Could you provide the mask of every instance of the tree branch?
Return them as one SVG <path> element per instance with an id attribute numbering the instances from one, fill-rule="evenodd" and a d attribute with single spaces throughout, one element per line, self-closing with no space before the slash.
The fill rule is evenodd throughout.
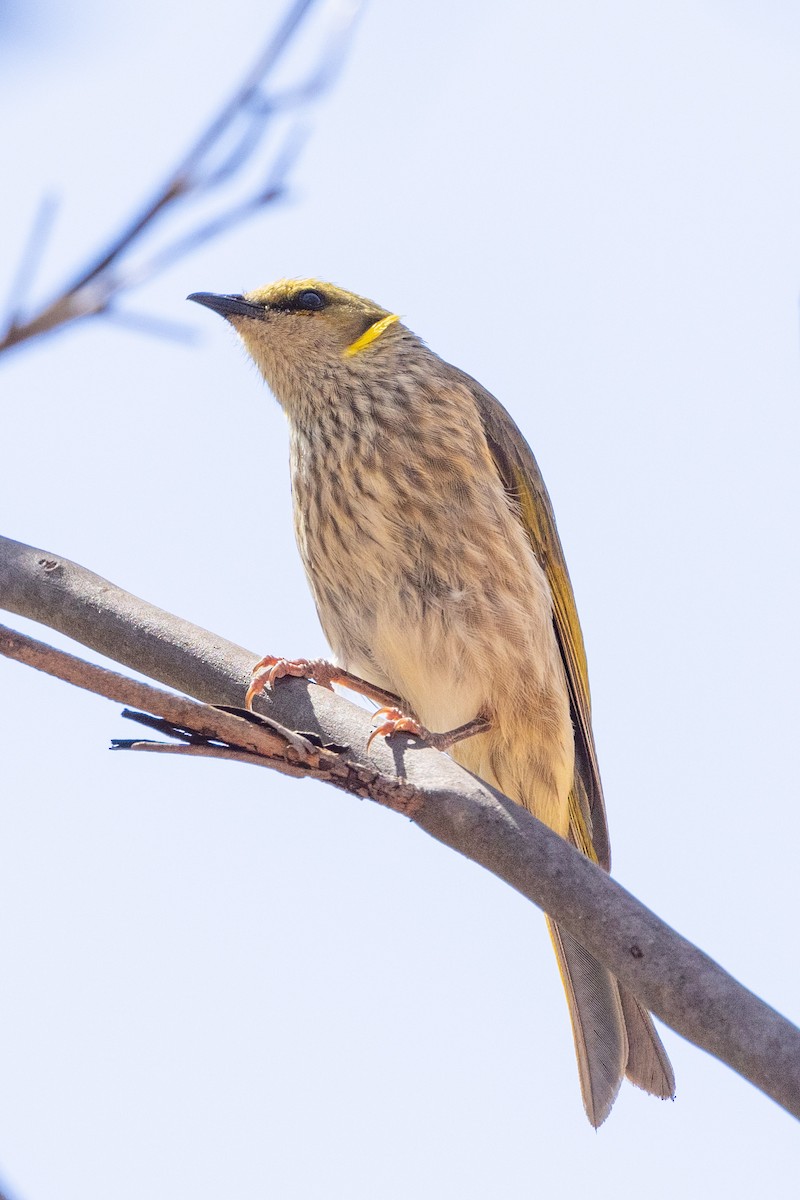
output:
<path id="1" fill-rule="evenodd" d="M 290 773 L 309 774 L 400 811 L 431 835 L 494 873 L 555 918 L 671 1028 L 731 1066 L 794 1115 L 800 1118 L 800 1031 L 744 987 L 533 816 L 461 769 L 448 757 L 402 736 L 365 751 L 370 729 L 369 714 L 327 690 L 300 680 L 283 680 L 271 695 L 259 699 L 260 711 L 278 725 L 265 734 L 271 749 L 254 748 L 259 758 Z M 256 655 L 146 603 L 70 561 L 0 538 L 0 607 L 43 623 L 140 672 L 202 700 L 229 705 L 240 705 Z M 20 635 L 6 634 L 0 641 L 0 651 L 48 670 L 57 660 L 42 654 L 36 663 Z M 280 729 L 299 730 L 318 758 L 291 761 Z M 256 734 L 241 729 L 249 723 L 235 715 L 234 744 L 215 747 L 223 753 L 235 744 L 252 760 Z M 206 733 L 215 721 L 203 707 L 200 714 L 184 712 L 176 724 L 187 730 L 198 716 Z M 149 698 L 141 707 L 173 720 L 160 700 Z M 107 694 L 121 700 L 119 676 L 114 677 Z"/>

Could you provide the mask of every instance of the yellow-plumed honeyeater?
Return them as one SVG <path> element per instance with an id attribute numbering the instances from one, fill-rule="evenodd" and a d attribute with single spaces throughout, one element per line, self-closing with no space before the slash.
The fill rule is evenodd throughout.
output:
<path id="1" fill-rule="evenodd" d="M 549 498 L 531 449 L 501 404 L 468 375 L 443 361 L 389 311 L 326 282 L 283 280 L 245 295 L 193 294 L 190 298 L 223 315 L 233 325 L 289 419 L 295 532 L 322 625 L 339 666 L 375 688 L 396 695 L 409 718 L 391 712 L 381 732 L 423 726 L 436 735 L 461 730 L 461 740 L 442 740 L 458 762 L 531 812 L 607 870 L 611 867 L 606 815 L 592 731 L 586 658 L 574 598 Z M 673 1071 L 648 1013 L 614 977 L 555 922 L 548 920 L 570 1010 L 584 1104 L 591 1124 L 599 1126 L 611 1109 L 623 1078 L 662 1098 L 674 1095 Z M 338 676 L 334 667 L 265 658 L 260 683 L 287 673 L 306 673 L 327 685 Z"/>

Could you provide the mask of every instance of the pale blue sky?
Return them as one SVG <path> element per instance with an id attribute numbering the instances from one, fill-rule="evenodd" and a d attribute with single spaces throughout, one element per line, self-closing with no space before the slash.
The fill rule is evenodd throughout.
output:
<path id="1" fill-rule="evenodd" d="M 775 1007 L 798 1019 L 798 626 L 800 182 L 800 14 L 788 2 L 395 4 L 372 0 L 337 90 L 317 114 L 289 203 L 199 252 L 132 298 L 130 307 L 193 326 L 199 339 L 188 348 L 94 323 L 3 360 L 5 456 L 0 485 L 2 532 L 73 558 L 140 595 L 256 650 L 318 655 L 326 650 L 292 541 L 284 419 L 224 323 L 183 302 L 191 290 L 240 291 L 282 275 L 317 275 L 374 297 L 501 398 L 532 443 L 552 494 L 586 637 L 617 878 Z M 232 765 L 107 753 L 109 738 L 132 735 L 113 705 L 0 661 L 0 737 L 6 783 L 0 817 L 0 1175 L 23 1200 L 333 1198 L 634 1197 L 796 1195 L 797 1124 L 724 1066 L 665 1031 L 678 1080 L 678 1101 L 663 1105 L 627 1088 L 597 1136 L 583 1117 L 564 1000 L 540 915 L 508 888 L 391 815 L 323 788 Z M 250 62 L 283 6 L 232 0 L 225 7 L 143 0 L 39 9 L 43 24 L 1 50 L 3 279 L 10 280 L 33 211 L 44 189 L 63 200 L 38 292 L 67 275 L 146 193 Z"/>

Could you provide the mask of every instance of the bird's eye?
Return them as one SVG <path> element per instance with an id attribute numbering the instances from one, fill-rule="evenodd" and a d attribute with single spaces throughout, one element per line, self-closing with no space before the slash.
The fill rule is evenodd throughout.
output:
<path id="1" fill-rule="evenodd" d="M 324 307 L 326 303 L 325 297 L 318 291 L 314 289 L 305 289 L 296 296 L 297 306 L 302 309 L 311 311 L 318 310 Z"/>

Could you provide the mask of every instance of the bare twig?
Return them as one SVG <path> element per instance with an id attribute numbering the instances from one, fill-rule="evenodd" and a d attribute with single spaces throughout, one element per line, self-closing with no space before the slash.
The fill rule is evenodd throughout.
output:
<path id="1" fill-rule="evenodd" d="M 118 702 L 136 706 L 180 729 L 192 731 L 199 738 L 219 740 L 267 758 L 284 755 L 288 744 L 299 758 L 301 749 L 314 762 L 321 752 L 309 743 L 302 744 L 293 732 L 287 730 L 284 738 L 279 724 L 253 723 L 226 712 L 162 690 L 90 663 L 0 625 L 0 645 L 2 654 L 84 689 Z"/>
<path id="2" fill-rule="evenodd" d="M 13 278 L 9 294 L 9 325 L 15 324 L 24 302 L 26 289 L 36 273 L 56 216 L 58 205 L 55 196 L 46 195 L 42 199 L 37 210 L 16 271 Z"/>
<path id="3" fill-rule="evenodd" d="M 272 763 L 287 773 L 311 775 L 402 812 L 429 834 L 487 868 L 546 911 L 602 962 L 655 1014 L 688 1039 L 723 1061 L 800 1118 L 800 1031 L 653 914 L 601 870 L 527 812 L 458 767 L 449 757 L 400 737 L 365 752 L 370 730 L 369 714 L 323 688 L 291 678 L 257 703 L 276 722 L 345 749 L 320 751 L 317 767 L 273 757 Z M 0 538 L 0 606 L 51 626 L 143 673 L 202 698 L 224 704 L 240 704 L 255 655 L 156 608 L 70 561 Z M 161 700 L 157 712 L 186 730 L 194 725 L 161 709 Z M 237 717 L 236 743 L 250 752 Z"/>
<path id="4" fill-rule="evenodd" d="M 373 767 L 349 760 L 349 747 L 337 744 L 334 750 L 314 733 L 302 735 L 269 717 L 247 712 L 232 714 L 226 707 L 212 706 L 166 692 L 78 658 L 0 624 L 0 654 L 109 699 L 142 707 L 146 712 L 123 711 L 122 715 L 183 741 L 183 745 L 114 738 L 114 749 L 134 749 L 154 752 L 187 753 L 197 756 L 222 758 L 270 767 L 286 774 L 316 778 L 363 797 L 367 796 L 406 816 L 413 815 L 417 791 L 393 773 L 383 776 Z"/>
<path id="5" fill-rule="evenodd" d="M 6 331 L 0 339 L 0 352 L 86 317 L 111 313 L 117 297 L 146 281 L 205 242 L 283 197 L 302 140 L 300 126 L 291 131 L 288 141 L 278 149 L 262 178 L 247 195 L 222 204 L 214 215 L 186 231 L 177 229 L 161 248 L 142 263 L 132 263 L 129 256 L 158 222 L 184 213 L 189 204 L 240 178 L 245 168 L 251 165 L 275 119 L 296 112 L 323 94 L 333 83 L 361 7 L 361 0 L 335 0 L 332 23 L 318 60 L 310 65 L 305 79 L 291 89 L 270 90 L 270 78 L 289 48 L 296 41 L 317 0 L 296 0 L 241 83 L 148 201 L 99 254 L 83 267 L 52 301 L 26 318 L 19 316 L 20 303 L 38 261 L 50 221 L 49 210 L 44 208 L 34 227 L 16 277 Z M 146 328 L 140 317 L 137 328 Z"/>

